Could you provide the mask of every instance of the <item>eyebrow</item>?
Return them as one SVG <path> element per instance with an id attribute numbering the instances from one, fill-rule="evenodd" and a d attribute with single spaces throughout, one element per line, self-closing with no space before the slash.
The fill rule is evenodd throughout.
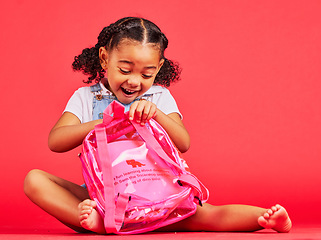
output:
<path id="1" fill-rule="evenodd" d="M 117 61 L 120 63 L 124 63 L 132 65 L 134 65 L 134 63 L 130 61 L 126 60 L 121 60 Z M 156 69 L 156 66 L 145 66 L 147 67 L 143 67 L 146 69 Z"/>

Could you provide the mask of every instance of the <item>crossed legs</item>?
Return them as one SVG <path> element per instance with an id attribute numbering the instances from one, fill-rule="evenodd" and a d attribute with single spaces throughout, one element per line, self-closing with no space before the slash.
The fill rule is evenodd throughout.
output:
<path id="1" fill-rule="evenodd" d="M 24 189 L 25 193 L 34 203 L 69 227 L 79 232 L 86 232 L 90 231 L 102 234 L 106 233 L 105 232 L 102 219 L 96 210 L 96 203 L 89 199 L 89 195 L 86 189 L 73 183 L 40 170 L 31 170 L 25 178 Z M 215 206 L 205 203 L 203 207 L 198 207 L 197 212 L 192 216 L 184 220 L 158 230 L 161 231 L 254 231 L 264 228 L 271 228 L 278 232 L 288 232 L 292 227 L 291 221 L 285 209 L 281 205 L 276 205 L 268 209 L 245 205 L 229 205 Z"/>

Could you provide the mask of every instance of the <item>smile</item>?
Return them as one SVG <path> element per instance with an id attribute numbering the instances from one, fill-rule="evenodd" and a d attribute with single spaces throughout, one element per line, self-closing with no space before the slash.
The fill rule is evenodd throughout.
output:
<path id="1" fill-rule="evenodd" d="M 135 93 L 136 91 L 131 90 L 129 89 L 121 88 L 123 92 L 127 95 L 131 95 Z"/>

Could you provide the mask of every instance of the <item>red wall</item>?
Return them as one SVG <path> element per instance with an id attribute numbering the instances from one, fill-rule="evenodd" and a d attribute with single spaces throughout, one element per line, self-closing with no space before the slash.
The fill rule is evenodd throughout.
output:
<path id="1" fill-rule="evenodd" d="M 279 0 L 260 1 L 253 0 L 181 1 L 164 0 L 160 2 L 139 0 L 133 1 L 35 1 L 16 0 L 3 2 L 0 11 L 1 37 L 0 54 L 2 83 L 1 106 L 1 151 L 0 171 L 2 216 L 0 220 L 0 227 L 31 228 L 56 228 L 62 226 L 31 203 L 23 194 L 23 178 L 30 169 L 39 168 L 78 183 L 82 183 L 80 164 L 77 155 L 79 149 L 63 154 L 52 153 L 47 147 L 48 132 L 59 117 L 74 90 L 83 85 L 81 75 L 72 72 L 71 65 L 74 56 L 84 48 L 94 44 L 101 29 L 117 19 L 128 15 L 145 17 L 157 23 L 167 35 L 170 41 L 167 57 L 180 62 L 183 69 L 182 81 L 170 88 L 178 103 L 192 138 L 192 148 L 184 155 L 193 171 L 207 186 L 211 192 L 210 202 L 217 204 L 240 203 L 257 205 L 267 207 L 275 203 L 281 203 L 288 209 L 295 223 L 321 223 L 317 211 L 320 202 L 321 164 L 320 138 L 321 134 L 320 58 L 321 26 L 321 2 L 317 0 L 304 1 L 290 0 Z"/>

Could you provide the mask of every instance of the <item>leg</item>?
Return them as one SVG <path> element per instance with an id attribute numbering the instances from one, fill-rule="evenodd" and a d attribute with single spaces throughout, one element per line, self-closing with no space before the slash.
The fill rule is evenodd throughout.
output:
<path id="1" fill-rule="evenodd" d="M 79 232 L 89 232 L 83 228 L 80 224 L 79 218 L 78 207 L 79 203 L 90 197 L 86 189 L 78 185 L 45 172 L 38 170 L 33 170 L 28 173 L 25 179 L 24 185 L 24 189 L 25 193 L 31 201 L 69 227 Z"/>
<path id="2" fill-rule="evenodd" d="M 192 216 L 180 222 L 174 224 L 166 228 L 166 230 L 175 231 L 253 231 L 258 230 L 263 228 L 258 224 L 257 219 L 265 213 L 266 209 L 244 205 L 229 205 L 215 206 L 205 203 L 202 207 L 198 207 L 197 212 Z"/>
<path id="3" fill-rule="evenodd" d="M 160 230 L 165 231 L 246 231 L 244 232 L 254 231 L 262 229 L 266 227 L 266 225 L 260 224 L 259 221 L 260 217 L 265 215 L 268 210 L 263 208 L 245 205 L 231 205 L 215 206 L 205 203 L 203 207 L 198 207 L 197 212 L 192 216 L 182 221 L 166 227 Z M 270 222 L 279 222 L 282 226 L 286 225 L 286 221 L 282 220 L 281 218 L 277 220 L 276 218 L 272 221 L 272 215 L 270 218 Z M 275 229 L 275 226 L 270 223 L 269 227 L 277 231 L 282 232 L 287 232 L 280 226 Z M 289 220 L 287 213 L 286 215 Z M 286 230 L 289 231 L 290 229 Z"/>

